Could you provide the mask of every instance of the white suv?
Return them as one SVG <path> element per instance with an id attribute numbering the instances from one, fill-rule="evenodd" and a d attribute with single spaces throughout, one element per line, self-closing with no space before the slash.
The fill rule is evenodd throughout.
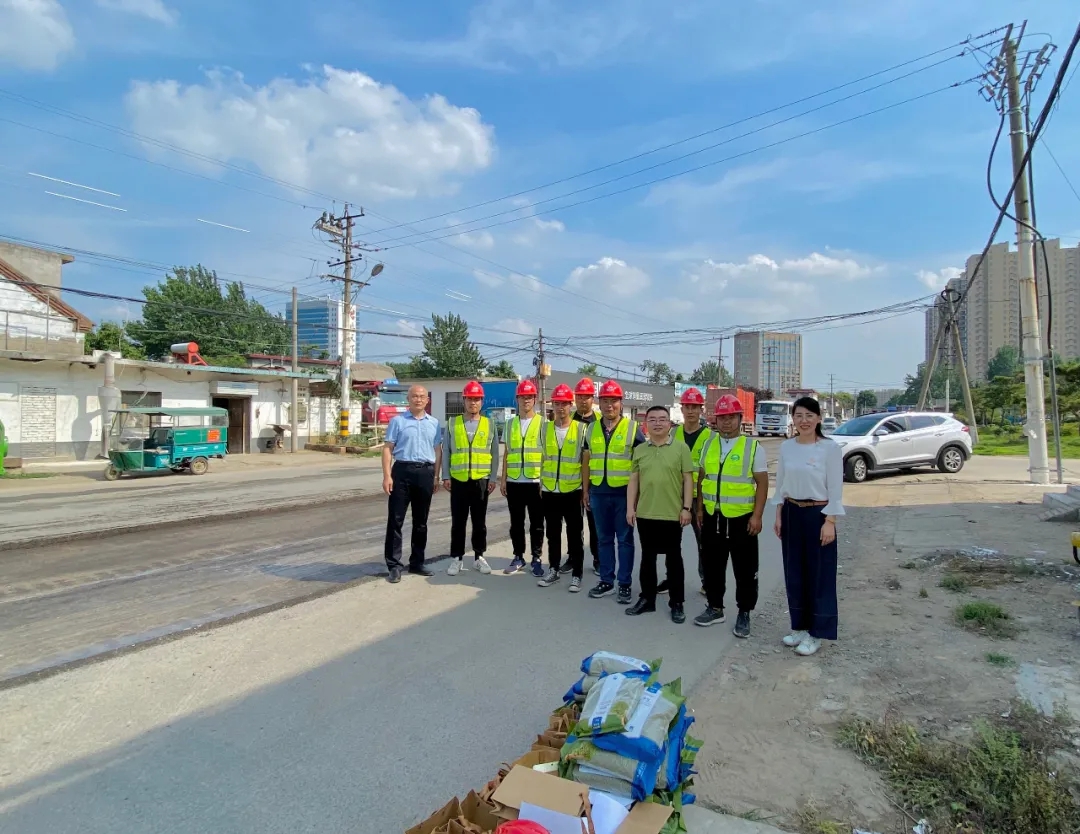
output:
<path id="1" fill-rule="evenodd" d="M 843 449 L 846 481 L 861 483 L 873 472 L 935 465 L 940 471 L 951 474 L 960 471 L 972 452 L 972 442 L 968 427 L 949 414 L 933 412 L 904 412 L 867 414 L 844 422 L 832 432 L 831 437 Z"/>

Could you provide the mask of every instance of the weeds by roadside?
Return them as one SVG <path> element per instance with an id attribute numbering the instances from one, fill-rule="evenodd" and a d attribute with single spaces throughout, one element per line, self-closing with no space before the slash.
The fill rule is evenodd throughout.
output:
<path id="1" fill-rule="evenodd" d="M 948 574 L 941 579 L 939 583 L 939 587 L 957 593 L 963 593 L 967 591 L 970 586 L 967 580 L 960 576 L 952 574 Z"/>
<path id="2" fill-rule="evenodd" d="M 1048 719 L 1026 704 L 1017 703 L 1006 716 L 977 722 L 969 739 L 957 742 L 926 738 L 910 725 L 888 718 L 880 722 L 856 719 L 841 725 L 838 741 L 884 775 L 904 810 L 911 818 L 927 817 L 936 829 L 989 834 L 1016 834 L 1020 832 L 1043 832 L 1047 834 L 1073 834 L 1080 826 L 1080 807 L 1073 800 L 1070 788 L 1075 788 L 1078 774 L 1049 761 L 1051 754 L 1068 744 L 1066 734 L 1071 721 L 1062 713 Z"/>
<path id="3" fill-rule="evenodd" d="M 55 477 L 57 473 L 49 472 L 15 472 L 13 471 L 0 473 L 0 480 L 22 480 L 39 479 Z"/>
<path id="4" fill-rule="evenodd" d="M 815 803 L 810 801 L 797 812 L 795 820 L 799 834 L 849 834 L 853 829 L 850 824 L 839 822 L 833 819 Z"/>
<path id="5" fill-rule="evenodd" d="M 985 654 L 985 659 L 989 664 L 1001 667 L 1015 666 L 1016 662 L 1012 657 L 1006 654 L 995 652 L 989 652 Z"/>
<path id="6" fill-rule="evenodd" d="M 958 623 L 963 627 L 976 630 L 983 630 L 989 636 L 1001 638 L 1011 638 L 1016 636 L 1018 630 L 1009 613 L 998 604 L 982 600 L 978 600 L 961 605 L 956 609 L 955 616 Z"/>

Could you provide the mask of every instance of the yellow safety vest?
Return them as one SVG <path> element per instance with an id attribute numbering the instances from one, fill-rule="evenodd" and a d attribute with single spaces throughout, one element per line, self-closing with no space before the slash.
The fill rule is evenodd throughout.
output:
<path id="1" fill-rule="evenodd" d="M 492 460 L 491 449 L 491 421 L 486 417 L 480 415 L 477 428 L 470 444 L 466 429 L 464 416 L 456 416 L 452 421 L 450 460 L 450 470 L 451 478 L 459 481 L 478 480 L 489 477 Z"/>
<path id="2" fill-rule="evenodd" d="M 701 457 L 701 465 L 706 472 L 701 485 L 702 500 L 706 511 L 713 515 L 718 504 L 724 517 L 739 517 L 752 513 L 755 503 L 756 486 L 753 475 L 753 461 L 757 451 L 758 441 L 741 436 L 736 441 L 721 464 L 721 444 L 719 435 L 715 434 L 710 437 Z"/>
<path id="3" fill-rule="evenodd" d="M 601 485 L 606 478 L 608 485 L 614 487 L 623 487 L 629 484 L 632 468 L 633 444 L 637 434 L 637 423 L 623 416 L 612 433 L 609 444 L 605 438 L 601 419 L 597 419 L 592 426 L 589 442 L 590 460 L 590 483 L 595 486 Z"/>
<path id="4" fill-rule="evenodd" d="M 544 429 L 544 449 L 542 483 L 544 489 L 550 492 L 567 493 L 582 489 L 581 459 L 582 423 L 575 421 L 571 421 L 560 449 L 554 423 L 548 423 Z"/>
<path id="5" fill-rule="evenodd" d="M 697 438 L 691 449 L 692 460 L 695 472 L 700 467 L 702 450 L 713 433 L 707 426 L 702 426 Z M 683 424 L 676 427 L 675 436 L 675 442 L 685 442 L 685 436 Z"/>
<path id="6" fill-rule="evenodd" d="M 520 429 L 520 420 L 518 416 L 511 417 L 506 426 L 504 437 L 506 445 L 507 477 L 510 481 L 523 477 L 530 479 L 540 478 L 543 453 L 540 441 L 541 427 L 545 420 L 535 414 L 523 438 Z"/>

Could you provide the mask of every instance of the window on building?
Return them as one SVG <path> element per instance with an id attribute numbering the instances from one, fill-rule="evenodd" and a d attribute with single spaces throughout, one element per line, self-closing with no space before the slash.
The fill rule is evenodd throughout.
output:
<path id="1" fill-rule="evenodd" d="M 445 395 L 445 413 L 448 420 L 453 417 L 465 414 L 463 397 L 460 392 L 447 392 Z"/>
<path id="2" fill-rule="evenodd" d="M 129 407 L 137 407 L 160 408 L 162 405 L 162 396 L 160 392 L 144 391 L 121 391 L 121 406 L 126 408 Z"/>

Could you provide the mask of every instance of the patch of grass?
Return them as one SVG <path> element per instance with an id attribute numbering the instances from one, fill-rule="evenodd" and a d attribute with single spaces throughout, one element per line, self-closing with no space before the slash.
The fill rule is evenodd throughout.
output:
<path id="1" fill-rule="evenodd" d="M 918 594 L 920 598 L 928 598 L 929 594 L 927 589 L 924 587 L 919 589 L 919 594 Z"/>
<path id="2" fill-rule="evenodd" d="M 842 725 L 838 741 L 884 775 L 904 808 L 914 816 L 928 818 L 935 830 L 1008 834 L 1043 832 L 1047 834 L 1070 834 L 1080 826 L 1080 806 L 1073 802 L 1070 787 L 1075 787 L 1077 774 L 1050 763 L 1049 756 L 1066 742 L 1062 717 L 1045 718 L 1029 707 L 1015 707 L 1009 717 L 977 722 L 970 738 L 959 742 L 926 738 L 909 725 L 887 719 L 878 723 L 857 719 Z"/>
<path id="3" fill-rule="evenodd" d="M 1028 455 L 1028 444 L 1020 426 L 988 426 L 979 429 L 979 442 L 974 448 L 973 453 L 977 455 L 990 456 Z M 1080 436 L 1078 436 L 1076 424 L 1069 423 L 1062 426 L 1062 457 L 1067 458 L 1080 458 Z M 1052 450 L 1054 442 L 1052 428 L 1048 423 L 1047 427 L 1048 441 Z"/>
<path id="4" fill-rule="evenodd" d="M 853 830 L 850 824 L 838 822 L 826 814 L 824 810 L 811 801 L 797 812 L 795 818 L 799 834 L 849 834 Z"/>
<path id="5" fill-rule="evenodd" d="M 1018 630 L 1013 622 L 1010 614 L 998 604 L 982 600 L 978 600 L 961 605 L 957 608 L 955 614 L 958 623 L 965 628 L 985 630 L 988 635 L 995 637 L 1010 638 L 1015 636 Z"/>
<path id="6" fill-rule="evenodd" d="M 994 586 L 1014 577 L 1029 577 L 1037 574 L 1036 566 L 1022 559 L 976 559 L 964 556 L 959 556 L 950 560 L 944 567 L 948 575 L 962 580 L 969 586 Z"/>
<path id="7" fill-rule="evenodd" d="M 953 574 L 948 574 L 941 579 L 939 583 L 939 587 L 957 593 L 963 593 L 967 591 L 970 586 L 967 580 L 960 576 Z"/>
<path id="8" fill-rule="evenodd" d="M 24 480 L 39 479 L 55 477 L 57 473 L 49 472 L 36 472 L 6 471 L 0 474 L 0 480 Z"/>
<path id="9" fill-rule="evenodd" d="M 985 656 L 985 660 L 992 665 L 1003 667 L 1007 667 L 1016 665 L 1016 661 L 1010 656 L 1006 654 L 997 652 L 988 652 Z"/>

